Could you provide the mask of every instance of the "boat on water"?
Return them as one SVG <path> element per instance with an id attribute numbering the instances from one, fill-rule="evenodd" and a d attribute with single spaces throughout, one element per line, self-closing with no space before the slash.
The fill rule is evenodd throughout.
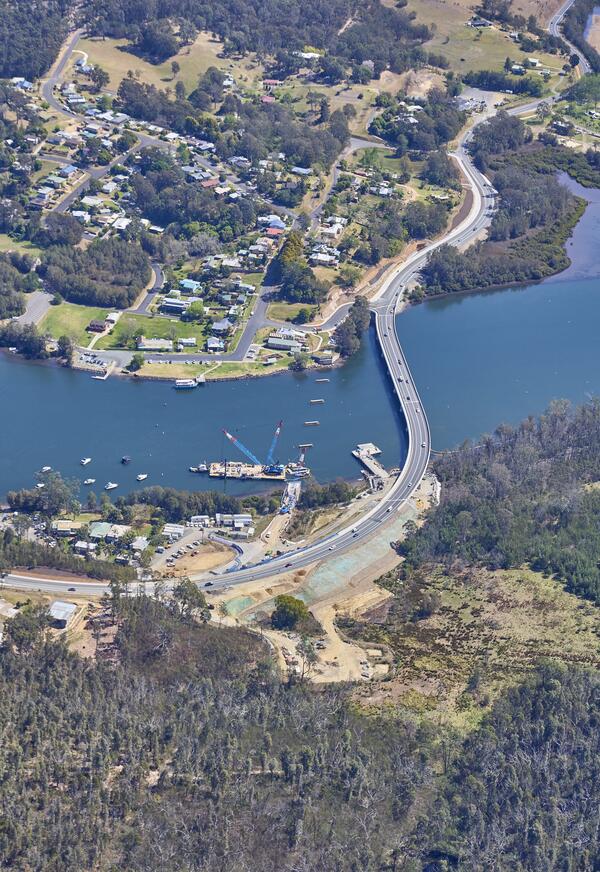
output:
<path id="1" fill-rule="evenodd" d="M 148 478 L 148 474 L 142 473 L 141 473 L 136 476 L 137 481 L 141 481 L 140 482 L 145 480 Z"/>
<path id="2" fill-rule="evenodd" d="M 86 457 L 80 460 L 80 464 L 83 466 L 87 466 L 91 461 L 91 459 L 90 457 Z"/>
<path id="3" fill-rule="evenodd" d="M 205 473 L 209 471 L 208 463 L 204 462 L 194 466 L 190 466 L 189 471 L 196 474 Z"/>
<path id="4" fill-rule="evenodd" d="M 88 478 L 84 480 L 83 484 L 87 486 L 94 484 L 96 480 L 93 478 Z"/>
<path id="5" fill-rule="evenodd" d="M 41 468 L 41 472 L 44 473 L 48 473 L 52 471 L 52 467 L 50 466 L 44 466 Z"/>
<path id="6" fill-rule="evenodd" d="M 45 487 L 45 484 L 43 483 L 37 483 L 36 486 L 37 489 L 41 489 Z"/>
<path id="7" fill-rule="evenodd" d="M 188 379 L 179 379 L 175 380 L 174 385 L 175 390 L 188 390 L 195 389 L 198 385 L 196 379 L 186 378 Z"/>
<path id="8" fill-rule="evenodd" d="M 310 469 L 302 464 L 297 462 L 292 462 L 287 465 L 287 473 L 288 477 L 293 478 L 303 478 L 309 476 L 311 473 Z"/>
<path id="9" fill-rule="evenodd" d="M 131 463 L 132 459 L 130 456 L 126 455 L 121 458 L 121 463 L 124 465 Z"/>
<path id="10" fill-rule="evenodd" d="M 108 491 L 112 490 L 118 487 L 118 483 L 110 482 L 110 481 L 105 485 L 104 490 Z"/>

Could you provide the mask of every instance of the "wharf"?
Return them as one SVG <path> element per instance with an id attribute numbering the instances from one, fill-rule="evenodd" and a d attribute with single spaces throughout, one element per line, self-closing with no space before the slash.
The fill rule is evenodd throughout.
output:
<path id="1" fill-rule="evenodd" d="M 211 463 L 209 469 L 209 476 L 215 478 L 227 478 L 247 480 L 256 480 L 285 481 L 285 469 L 280 473 L 267 473 L 264 466 L 232 461 Z"/>
<path id="2" fill-rule="evenodd" d="M 383 480 L 389 477 L 388 471 L 375 459 L 376 455 L 380 454 L 381 450 L 372 443 L 364 443 L 358 445 L 352 452 L 353 456 L 362 464 L 371 475 Z"/>

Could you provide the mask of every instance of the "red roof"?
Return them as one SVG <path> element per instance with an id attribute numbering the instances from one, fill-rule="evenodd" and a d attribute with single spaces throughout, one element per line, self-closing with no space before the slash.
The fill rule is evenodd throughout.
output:
<path id="1" fill-rule="evenodd" d="M 284 233 L 284 229 L 272 227 L 267 229 L 266 234 L 269 237 L 278 237 Z"/>
<path id="2" fill-rule="evenodd" d="M 261 98 L 261 102 L 264 104 L 271 104 L 276 102 L 275 97 L 274 97 L 270 95 L 266 95 Z"/>
<path id="3" fill-rule="evenodd" d="M 211 188 L 215 187 L 219 185 L 219 180 L 214 178 L 212 179 L 208 179 L 201 182 L 201 187 L 206 188 Z"/>

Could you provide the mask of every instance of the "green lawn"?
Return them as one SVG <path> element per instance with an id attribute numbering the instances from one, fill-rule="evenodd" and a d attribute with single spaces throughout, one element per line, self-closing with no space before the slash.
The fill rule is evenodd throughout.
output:
<path id="1" fill-rule="evenodd" d="M 126 50 L 129 42 L 124 39 L 84 39 L 79 41 L 78 48 L 88 53 L 89 62 L 100 65 L 110 76 L 109 88 L 116 91 L 122 79 L 126 77 L 129 70 L 139 72 L 141 81 L 163 88 L 170 87 L 173 91 L 177 81 L 183 81 L 188 93 L 197 86 L 199 76 L 211 66 L 230 71 L 239 83 L 252 85 L 262 74 L 262 68 L 250 58 L 235 62 L 218 57 L 222 50 L 222 43 L 211 38 L 210 34 L 200 33 L 193 45 L 184 47 L 180 52 L 162 64 L 154 65 Z M 171 66 L 173 60 L 181 66 L 177 76 L 173 78 Z"/>
<path id="2" fill-rule="evenodd" d="M 435 24 L 435 32 L 433 38 L 424 45 L 425 49 L 444 55 L 449 62 L 452 70 L 462 73 L 472 70 L 492 69 L 502 70 L 506 56 L 518 63 L 528 56 L 503 32 L 496 26 L 479 31 L 466 25 L 467 21 L 473 13 L 467 4 L 463 5 L 459 3 L 449 4 L 443 0 L 410 0 L 407 10 L 416 12 L 416 22 L 428 25 Z M 545 66 L 558 72 L 562 64 L 559 56 L 536 51 L 531 54 L 540 59 Z"/>
<path id="3" fill-rule="evenodd" d="M 268 317 L 280 321 L 292 321 L 301 309 L 310 309 L 312 319 L 316 311 L 316 307 L 305 304 L 294 304 L 282 302 L 269 303 L 267 313 Z"/>
<path id="4" fill-rule="evenodd" d="M 133 348 L 133 335 L 143 335 L 148 338 L 154 338 L 175 339 L 187 337 L 197 337 L 197 349 L 202 350 L 206 334 L 204 326 L 193 323 L 186 323 L 179 320 L 161 317 L 145 317 L 141 315 L 125 314 L 109 334 L 98 341 L 96 347 L 100 349 Z"/>
<path id="5" fill-rule="evenodd" d="M 0 252 L 16 251 L 22 253 L 27 253 L 36 256 L 40 254 L 41 250 L 28 241 L 16 241 L 6 234 L 0 234 Z"/>
<path id="6" fill-rule="evenodd" d="M 83 306 L 64 302 L 57 306 L 51 306 L 39 325 L 40 331 L 48 333 L 56 339 L 63 335 L 70 336 L 78 345 L 87 345 L 93 334 L 86 333 L 86 328 L 92 319 L 103 320 L 111 309 Z"/>

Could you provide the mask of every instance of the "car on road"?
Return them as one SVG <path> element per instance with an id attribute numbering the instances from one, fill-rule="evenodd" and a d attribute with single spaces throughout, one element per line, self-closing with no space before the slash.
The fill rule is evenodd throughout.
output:
<path id="1" fill-rule="evenodd" d="M 423 441 L 421 444 L 422 449 L 423 448 L 426 448 L 426 442 Z"/>
<path id="2" fill-rule="evenodd" d="M 66 590 L 68 590 L 68 592 L 76 592 L 76 588 L 74 587 L 70 587 Z"/>
<path id="3" fill-rule="evenodd" d="M 206 583 L 205 581 L 204 587 L 208 587 L 213 586 L 213 582 L 209 581 L 207 581 Z"/>
<path id="4" fill-rule="evenodd" d="M 293 565 L 292 562 L 288 562 L 285 564 L 285 568 L 291 567 Z"/>

